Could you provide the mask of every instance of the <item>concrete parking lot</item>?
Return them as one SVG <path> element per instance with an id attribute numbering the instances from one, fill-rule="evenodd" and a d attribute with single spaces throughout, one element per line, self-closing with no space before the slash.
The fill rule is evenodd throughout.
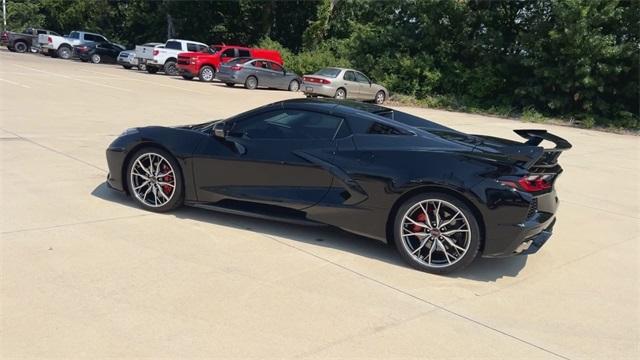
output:
<path id="1" fill-rule="evenodd" d="M 231 358 L 616 358 L 640 358 L 640 141 L 638 137 L 419 108 L 402 108 L 460 130 L 518 139 L 511 129 L 541 126 L 569 140 L 575 147 L 560 158 L 565 170 L 558 183 L 561 207 L 554 237 L 536 256 L 477 261 L 464 272 L 445 277 L 427 274 L 406 267 L 391 247 L 337 230 L 296 226 L 185 208 L 169 214 L 154 214 L 139 209 L 127 198 L 106 189 L 105 147 L 123 130 L 133 126 L 186 124 L 221 118 L 267 103 L 302 95 L 283 91 L 248 90 L 126 70 L 119 67 L 53 59 L 38 55 L 0 52 L 0 253 L 1 357 L 6 358 Z"/>

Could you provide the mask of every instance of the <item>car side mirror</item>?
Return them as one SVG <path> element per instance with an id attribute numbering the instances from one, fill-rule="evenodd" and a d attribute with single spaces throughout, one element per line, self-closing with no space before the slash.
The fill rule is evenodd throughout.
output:
<path id="1" fill-rule="evenodd" d="M 224 122 L 220 122 L 216 124 L 215 125 L 213 129 L 212 135 L 218 138 L 225 139 L 228 133 Z"/>

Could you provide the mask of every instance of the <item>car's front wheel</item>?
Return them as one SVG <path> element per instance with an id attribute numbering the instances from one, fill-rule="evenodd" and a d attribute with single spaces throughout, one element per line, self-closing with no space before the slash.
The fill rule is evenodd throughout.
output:
<path id="1" fill-rule="evenodd" d="M 212 82 L 215 77 L 215 70 L 212 66 L 205 65 L 200 69 L 199 74 L 198 76 L 200 81 L 205 82 Z"/>
<path id="2" fill-rule="evenodd" d="M 471 263 L 477 256 L 479 252 L 481 237 L 478 221 L 471 210 L 466 204 L 455 197 L 439 193 L 424 193 L 413 197 L 404 202 L 398 210 L 394 222 L 394 243 L 403 258 L 412 266 L 420 270 L 437 274 L 443 274 L 462 269 Z"/>
<path id="3" fill-rule="evenodd" d="M 155 148 L 145 148 L 136 152 L 132 157 L 127 167 L 127 173 L 128 188 L 129 192 L 138 204 L 148 210 L 156 212 L 164 212 L 169 211 L 181 205 L 183 201 L 183 189 L 181 169 L 179 165 L 172 155 L 163 150 Z"/>
<path id="4" fill-rule="evenodd" d="M 375 103 L 380 105 L 383 104 L 386 99 L 386 96 L 384 91 L 381 90 L 377 92 L 374 101 Z"/>

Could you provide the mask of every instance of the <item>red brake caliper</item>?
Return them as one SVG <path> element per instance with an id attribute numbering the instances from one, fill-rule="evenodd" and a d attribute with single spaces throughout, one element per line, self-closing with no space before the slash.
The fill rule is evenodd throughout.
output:
<path id="1" fill-rule="evenodd" d="M 416 217 L 414 220 L 419 223 L 424 223 L 426 219 L 426 215 L 422 212 L 420 212 Z M 417 225 L 413 225 L 412 230 L 415 232 L 422 232 L 423 230 L 423 228 Z"/>
<path id="2" fill-rule="evenodd" d="M 172 190 L 171 186 L 167 185 L 162 185 L 163 192 L 168 196 L 170 195 Z M 172 182 L 173 178 L 173 174 L 168 174 L 162 178 L 163 182 L 170 183 Z M 166 173 L 170 171 L 169 165 L 163 164 L 162 168 L 162 172 Z"/>

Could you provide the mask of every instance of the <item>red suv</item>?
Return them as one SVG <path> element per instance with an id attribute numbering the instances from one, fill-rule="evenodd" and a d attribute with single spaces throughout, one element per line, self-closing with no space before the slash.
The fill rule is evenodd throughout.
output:
<path id="1" fill-rule="evenodd" d="M 235 46 L 221 45 L 211 45 L 211 47 L 204 52 L 183 52 L 178 55 L 177 64 L 178 70 L 184 79 L 190 80 L 197 76 L 200 81 L 209 82 L 214 79 L 221 63 L 225 63 L 234 58 L 241 57 L 245 57 L 266 59 L 283 65 L 281 54 L 277 50 L 273 50 Z"/>

